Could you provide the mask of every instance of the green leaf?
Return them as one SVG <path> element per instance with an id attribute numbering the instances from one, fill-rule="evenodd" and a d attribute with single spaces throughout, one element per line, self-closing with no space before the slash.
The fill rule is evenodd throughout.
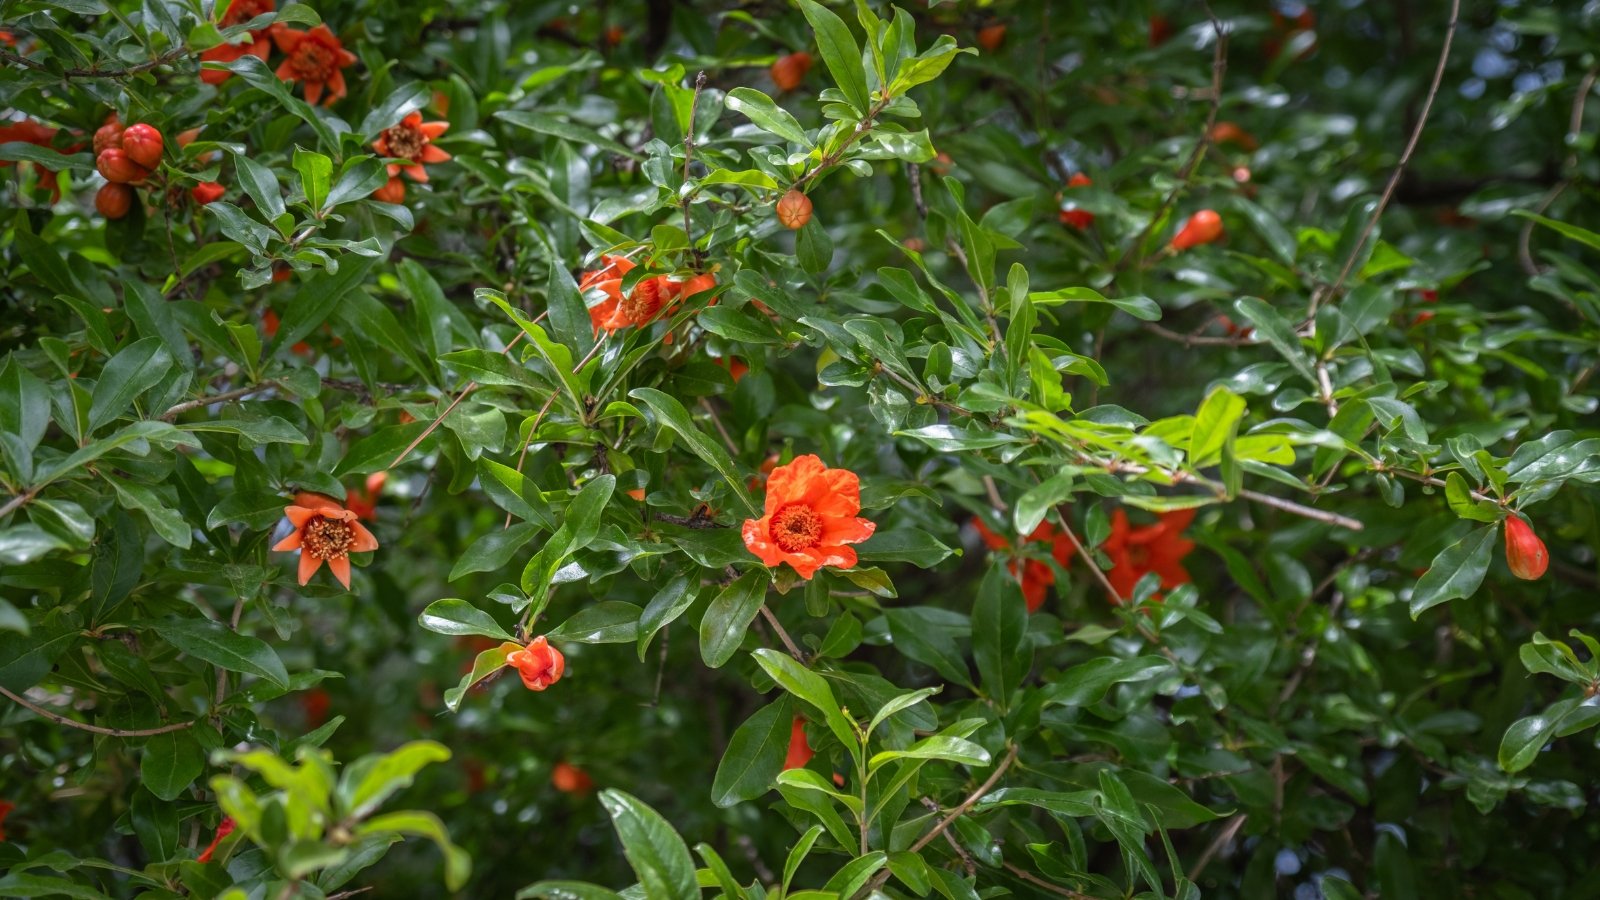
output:
<path id="1" fill-rule="evenodd" d="M 653 388 L 637 388 L 630 392 L 629 396 L 646 404 L 659 423 L 672 429 L 694 453 L 721 475 L 751 516 L 759 515 L 758 508 L 748 494 L 743 478 L 736 469 L 731 458 L 719 444 L 708 437 L 695 426 L 683 406 L 676 398 Z"/>
<path id="2" fill-rule="evenodd" d="M 411 785 L 417 772 L 431 763 L 450 760 L 452 753 L 445 745 L 429 740 L 408 742 L 390 753 L 364 756 L 348 767 L 343 774 L 336 792 L 345 816 L 354 819 L 364 818 L 376 810 L 385 800 L 396 792 Z"/>
<path id="3" fill-rule="evenodd" d="M 446 635 L 480 635 L 507 641 L 513 640 L 512 635 L 503 629 L 492 616 L 464 600 L 451 598 L 434 601 L 418 616 L 418 624 L 427 630 Z"/>
<path id="4" fill-rule="evenodd" d="M 431 92 L 427 83 L 423 81 L 413 81 L 405 84 L 391 92 L 381 104 L 372 108 L 363 119 L 359 127 L 360 134 L 375 140 L 381 131 L 398 124 L 409 114 L 426 106 L 431 99 Z"/>
<path id="5" fill-rule="evenodd" d="M 806 147 L 810 147 L 810 142 L 802 126 L 788 111 L 778 106 L 768 95 L 748 87 L 738 87 L 728 92 L 724 101 L 726 107 L 747 117 L 760 129 Z"/>
<path id="6" fill-rule="evenodd" d="M 820 275 L 829 269 L 834 252 L 832 241 L 826 230 L 818 218 L 813 217 L 796 233 L 795 246 L 797 259 L 802 269 L 811 275 Z"/>
<path id="7" fill-rule="evenodd" d="M 177 799 L 205 769 L 205 754 L 190 730 L 181 730 L 153 736 L 146 741 L 140 764 L 141 783 L 158 798 L 169 802 Z"/>
<path id="8" fill-rule="evenodd" d="M 846 99 L 859 115 L 866 116 L 871 106 L 864 69 L 862 65 L 860 49 L 848 27 L 840 17 L 813 0 L 797 0 L 803 13 L 815 32 L 820 52 L 831 75 Z"/>
<path id="9" fill-rule="evenodd" d="M 506 659 L 509 653 L 523 648 L 521 644 L 514 642 L 505 642 L 498 646 L 480 652 L 475 658 L 471 671 L 464 675 L 456 687 L 446 690 L 443 695 L 443 699 L 448 709 L 453 712 L 457 711 L 468 690 L 483 680 L 506 666 Z"/>
<path id="10" fill-rule="evenodd" d="M 853 859 L 839 870 L 823 887 L 824 894 L 843 898 L 852 897 L 867 883 L 869 879 L 887 864 L 888 854 L 880 850 Z"/>
<path id="11" fill-rule="evenodd" d="M 1494 503 L 1472 498 L 1472 489 L 1461 472 L 1453 471 L 1447 475 L 1445 492 L 1448 505 L 1459 517 L 1488 523 L 1499 522 L 1500 515 Z"/>
<path id="12" fill-rule="evenodd" d="M 267 347 L 269 355 L 283 347 L 292 346 L 309 335 L 333 313 L 347 293 L 362 283 L 375 262 L 372 258 L 347 255 L 342 259 L 337 273 L 319 275 L 304 283 L 290 300 L 281 320 L 280 328 Z"/>
<path id="13" fill-rule="evenodd" d="M 853 723 L 845 717 L 831 688 L 823 677 L 807 669 L 786 654 L 769 648 L 760 648 L 752 653 L 758 664 L 777 684 L 793 695 L 821 712 L 834 736 L 858 759 L 860 750 Z"/>
<path id="14" fill-rule="evenodd" d="M 804 833 L 791 849 L 786 858 L 782 883 L 783 891 L 786 896 L 794 875 L 809 853 L 824 830 L 822 825 L 813 825 Z"/>
<path id="15" fill-rule="evenodd" d="M 93 432 L 122 414 L 137 397 L 166 378 L 175 362 L 160 338 L 149 337 L 137 341 L 120 351 L 106 363 L 92 391 L 89 418 L 89 431 Z"/>
<path id="16" fill-rule="evenodd" d="M 1316 379 L 1310 359 L 1302 347 L 1300 341 L 1293 328 L 1273 307 L 1256 297 L 1243 297 L 1235 301 L 1235 310 L 1255 327 L 1257 333 L 1262 337 L 1309 382 L 1315 386 Z"/>
<path id="17" fill-rule="evenodd" d="M 605 600 L 585 607 L 547 634 L 550 639 L 590 644 L 635 642 L 638 635 L 638 624 L 642 611 L 639 606 L 621 601 Z"/>
<path id="18" fill-rule="evenodd" d="M 766 569 L 753 569 L 726 586 L 710 603 L 700 624 L 700 644 L 702 659 L 709 668 L 719 668 L 730 660 L 740 647 L 750 624 L 759 612 L 765 597 L 770 579 Z"/>
<path id="19" fill-rule="evenodd" d="M 185 654 L 228 670 L 260 677 L 287 689 L 289 681 L 284 665 L 270 645 L 256 638 L 234 632 L 221 623 L 205 619 L 170 619 L 147 623 L 148 627 Z"/>
<path id="20" fill-rule="evenodd" d="M 793 707 L 786 696 L 780 696 L 778 700 L 762 707 L 736 729 L 718 766 L 711 791 L 711 799 L 716 806 L 724 808 L 759 797 L 771 789 L 774 780 L 783 768 L 792 731 Z"/>
<path id="21" fill-rule="evenodd" d="M 1600 250 L 1600 234 L 1593 231 L 1530 212 L 1526 210 L 1519 209 L 1511 211 L 1513 215 L 1523 217 L 1572 239 L 1592 249 Z"/>
<path id="22" fill-rule="evenodd" d="M 353 201 L 369 198 L 373 192 L 384 186 L 388 180 L 387 168 L 376 156 L 365 156 L 357 159 L 347 160 L 324 201 L 324 209 L 332 209 Z"/>
<path id="23" fill-rule="evenodd" d="M 657 900 L 697 900 L 702 896 L 695 877 L 695 867 L 686 845 L 666 820 L 650 807 L 629 794 L 613 789 L 601 791 L 600 799 L 612 820 L 626 856 L 638 877 L 645 896 Z"/>
<path id="24" fill-rule="evenodd" d="M 645 607 L 639 618 L 637 645 L 639 660 L 643 662 L 646 650 L 655 634 L 681 616 L 693 603 L 698 596 L 699 584 L 698 576 L 692 579 L 685 574 L 673 578 L 656 593 Z"/>
<path id="25" fill-rule="evenodd" d="M 333 163 L 328 156 L 296 146 L 293 156 L 293 166 L 300 177 L 302 191 L 309 206 L 314 210 L 322 210 L 327 199 L 331 183 Z"/>
<path id="26" fill-rule="evenodd" d="M 941 760 L 971 766 L 988 766 L 992 759 L 987 750 L 972 742 L 949 735 L 935 735 L 924 739 L 903 750 L 887 750 L 874 755 L 869 762 L 869 771 L 875 771 L 890 762 L 902 759 Z"/>
<path id="27" fill-rule="evenodd" d="M 471 862 L 468 854 L 452 843 L 444 826 L 432 813 L 420 811 L 404 811 L 380 815 L 368 820 L 355 829 L 355 835 L 362 836 L 394 832 L 430 838 L 443 852 L 445 859 L 445 885 L 452 891 L 459 891 L 466 883 L 471 873 Z"/>
<path id="28" fill-rule="evenodd" d="M 513 125 L 539 133 L 559 138 L 582 147 L 596 147 L 639 161 L 642 157 L 626 146 L 602 135 L 596 130 L 580 124 L 525 110 L 503 110 L 493 114 L 498 118 Z"/>
<path id="29" fill-rule="evenodd" d="M 994 703 L 1002 714 L 1008 710 L 1010 694 L 1019 686 L 1031 663 L 1031 651 L 1025 647 L 1028 616 L 1026 603 L 1017 584 L 1003 574 L 1001 562 L 993 560 L 979 587 L 971 619 L 973 654 L 985 695 Z"/>
<path id="30" fill-rule="evenodd" d="M 514 555 L 529 543 L 542 530 L 538 525 L 528 522 L 520 522 L 508 528 L 491 531 L 474 541 L 457 560 L 447 579 L 453 581 L 467 574 L 478 572 L 495 571 L 504 567 Z"/>
<path id="31" fill-rule="evenodd" d="M 1225 446 L 1231 443 L 1236 436 L 1247 407 L 1245 400 L 1225 387 L 1218 386 L 1211 390 L 1196 413 L 1188 447 L 1189 464 L 1196 468 L 1213 465 L 1219 462 Z"/>
<path id="32" fill-rule="evenodd" d="M 1494 540 L 1498 533 L 1498 523 L 1473 531 L 1439 553 L 1413 589 L 1410 601 L 1411 616 L 1415 618 L 1428 609 L 1454 599 L 1469 597 L 1477 591 L 1487 571 L 1491 558 Z"/>
<path id="33" fill-rule="evenodd" d="M 241 185 L 254 202 L 258 210 L 270 221 L 284 214 L 285 206 L 277 178 L 271 169 L 251 159 L 243 152 L 234 154 L 235 169 Z"/>
<path id="34" fill-rule="evenodd" d="M 535 900 L 540 897 L 549 900 L 623 900 L 622 895 L 605 888 L 581 882 L 569 881 L 541 881 L 521 889 L 515 896 L 516 900 Z"/>
<path id="35" fill-rule="evenodd" d="M 1129 682 L 1140 682 L 1172 672 L 1172 662 L 1157 656 L 1144 656 L 1125 659 L 1106 657 L 1095 658 L 1066 670 L 1059 678 L 1047 685 L 1038 694 L 1039 701 L 1046 705 L 1055 704 L 1086 706 L 1098 703 L 1113 684 Z"/>
<path id="36" fill-rule="evenodd" d="M 1057 305 L 1069 302 L 1107 303 L 1141 320 L 1154 321 L 1161 319 L 1161 310 L 1154 300 L 1141 296 L 1122 298 L 1107 298 L 1089 287 L 1069 287 L 1047 292 L 1036 292 L 1028 294 L 1028 299 L 1033 303 L 1040 305 Z"/>

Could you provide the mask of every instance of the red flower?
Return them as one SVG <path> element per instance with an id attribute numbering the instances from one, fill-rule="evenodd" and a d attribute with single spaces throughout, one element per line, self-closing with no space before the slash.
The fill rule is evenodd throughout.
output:
<path id="1" fill-rule="evenodd" d="M 191 196 L 198 205 L 207 205 L 222 198 L 226 192 L 225 186 L 217 182 L 201 182 L 191 189 Z"/>
<path id="2" fill-rule="evenodd" d="M 277 76 L 283 81 L 299 81 L 304 84 L 307 103 L 317 104 L 325 89 L 329 92 L 325 105 L 329 105 L 346 95 L 347 89 L 342 69 L 357 62 L 357 57 L 343 48 L 339 39 L 323 23 L 308 31 L 285 28 L 273 29 L 272 36 L 279 50 L 287 55 L 276 71 Z"/>
<path id="3" fill-rule="evenodd" d="M 733 381 L 737 384 L 749 371 L 749 365 L 738 357 L 726 356 L 713 358 L 712 363 L 728 370 Z"/>
<path id="4" fill-rule="evenodd" d="M 604 294 L 601 302 L 589 308 L 592 326 L 597 334 L 601 330 L 612 332 L 625 328 L 647 325 L 680 296 L 682 285 L 664 276 L 657 276 L 639 281 L 625 297 L 622 293 L 621 286 L 623 278 L 636 265 L 626 258 L 614 256 L 604 256 L 602 268 L 584 273 L 579 285 L 581 291 L 595 290 Z"/>
<path id="5" fill-rule="evenodd" d="M 275 337 L 280 327 L 280 320 L 277 314 L 271 309 L 263 311 L 261 318 L 264 335 L 269 339 Z M 291 346 L 291 352 L 301 355 L 309 355 L 311 351 L 311 346 L 302 340 Z M 289 269 L 274 271 L 273 282 L 285 280 L 289 277 Z"/>
<path id="6" fill-rule="evenodd" d="M 1545 545 L 1528 523 L 1514 514 L 1506 519 L 1505 544 L 1506 557 L 1509 568 L 1517 578 L 1525 580 L 1536 580 L 1544 575 L 1549 565 L 1549 555 Z"/>
<path id="7" fill-rule="evenodd" d="M 1124 601 L 1131 597 L 1135 585 L 1146 573 L 1155 572 L 1160 576 L 1162 588 L 1172 588 L 1190 581 L 1189 574 L 1182 564 L 1183 559 L 1196 545 L 1181 536 L 1196 514 L 1194 509 L 1172 511 L 1160 514 L 1158 523 L 1137 528 L 1131 526 L 1125 512 L 1119 508 L 1113 513 L 1111 533 L 1101 548 L 1113 562 L 1113 568 L 1107 573 L 1110 583 Z"/>
<path id="8" fill-rule="evenodd" d="M 349 552 L 374 552 L 378 547 L 375 537 L 359 522 L 355 513 L 343 507 L 331 498 L 316 493 L 302 492 L 295 495 L 294 503 L 285 508 L 285 515 L 295 528 L 290 534 L 271 548 L 275 551 L 299 551 L 298 581 L 304 586 L 325 562 L 343 586 L 348 589 L 350 585 L 350 571 Z"/>
<path id="9" fill-rule="evenodd" d="M 804 767 L 814 757 L 814 751 L 809 745 L 805 729 L 806 722 L 803 717 L 796 716 L 792 722 L 791 736 L 784 767 L 785 771 Z"/>
<path id="10" fill-rule="evenodd" d="M 427 182 L 428 176 L 424 164 L 445 162 L 452 158 L 451 154 L 433 145 L 432 141 L 448 129 L 450 123 L 442 121 L 423 122 L 421 113 L 413 111 L 399 123 L 384 130 L 371 146 L 384 157 L 410 160 L 407 164 L 394 163 L 388 164 L 388 173 L 392 179 L 402 173 L 414 181 Z"/>
<path id="11" fill-rule="evenodd" d="M 406 192 L 405 183 L 399 177 L 390 177 L 387 182 L 372 193 L 371 198 L 383 203 L 397 204 L 404 203 Z"/>
<path id="12" fill-rule="evenodd" d="M 565 669 L 564 657 L 559 650 L 549 646 L 546 637 L 542 635 L 535 638 L 523 649 L 513 651 L 506 656 L 507 664 L 517 669 L 525 686 L 530 690 L 543 691 L 561 679 Z"/>
<path id="13" fill-rule="evenodd" d="M 1063 224 L 1081 230 L 1088 228 L 1095 220 L 1094 214 L 1086 210 L 1078 209 L 1075 203 L 1069 200 L 1067 208 L 1059 210 L 1059 221 Z M 1068 182 L 1068 188 L 1087 186 L 1093 183 L 1085 174 L 1079 172 L 1071 176 Z"/>
<path id="14" fill-rule="evenodd" d="M 213 839 L 197 858 L 196 862 L 203 864 L 208 863 L 212 860 L 213 854 L 221 842 L 235 830 L 235 823 L 230 817 L 224 817 L 219 824 Z"/>
<path id="15" fill-rule="evenodd" d="M 1174 30 L 1173 26 L 1165 16 L 1155 15 L 1149 19 L 1148 34 L 1148 45 L 1153 48 L 1160 46 L 1172 37 Z"/>
<path id="16" fill-rule="evenodd" d="M 248 32 L 238 43 L 226 43 L 202 52 L 199 59 L 203 62 L 231 63 L 246 55 L 253 55 L 266 62 L 272 43 L 267 35 L 271 29 L 262 29 Z M 217 23 L 219 28 L 236 26 L 252 20 L 258 16 L 275 10 L 275 0 L 233 0 L 221 21 Z M 233 75 L 228 71 L 201 68 L 200 78 L 205 84 L 217 85 L 223 83 Z"/>
<path id="17" fill-rule="evenodd" d="M 0 143 L 18 142 L 29 143 L 42 147 L 49 148 L 60 129 L 44 125 L 32 119 L 4 125 L 0 125 Z M 60 194 L 56 173 L 36 163 L 37 187 L 51 192 L 51 203 L 59 202 Z M 81 145 L 75 145 L 65 149 L 67 153 L 75 152 Z M 13 164 L 9 161 L 0 161 L 0 170 Z"/>
<path id="18" fill-rule="evenodd" d="M 847 569 L 857 564 L 857 554 L 849 545 L 865 541 L 875 532 L 875 523 L 856 516 L 860 511 L 859 476 L 846 469 L 828 469 L 816 455 L 807 454 L 774 469 L 767 482 L 764 515 L 759 519 L 746 519 L 741 534 L 748 549 L 770 568 L 786 562 L 808 581 L 820 567 L 833 566 Z"/>
<path id="19" fill-rule="evenodd" d="M 986 51 L 992 53 L 997 52 L 1004 42 L 1006 36 L 1007 28 L 1005 24 L 993 24 L 980 29 L 976 36 L 977 43 Z"/>
<path id="20" fill-rule="evenodd" d="M 564 760 L 555 764 L 552 769 L 551 780 L 553 786 L 559 791 L 570 794 L 582 794 L 591 791 L 594 787 L 594 781 L 584 770 Z"/>
<path id="21" fill-rule="evenodd" d="M 364 490 L 358 492 L 352 491 L 347 494 L 346 508 L 356 514 L 358 518 L 368 521 L 375 521 L 378 498 L 387 480 L 387 471 L 369 474 L 364 485 Z"/>
<path id="22" fill-rule="evenodd" d="M 1209 209 L 1202 209 L 1189 218 L 1170 242 L 1170 249 L 1174 251 L 1182 251 L 1196 246 L 1213 242 L 1222 237 L 1224 233 L 1223 223 L 1218 213 Z"/>
<path id="23" fill-rule="evenodd" d="M 1055 571 L 1042 560 L 1022 558 L 1013 561 L 1009 569 L 1020 584 L 1029 613 L 1036 612 L 1044 603 L 1049 587 L 1055 583 Z M 1022 543 L 1044 543 L 1049 545 L 1049 553 L 1064 569 L 1070 564 L 1073 547 L 1064 532 L 1058 532 L 1050 522 L 1044 521 L 1039 524 Z M 985 545 L 995 551 L 1012 551 L 1012 543 L 1006 538 L 991 531 L 981 518 L 974 517 L 972 521 Z"/>
<path id="24" fill-rule="evenodd" d="M 3 827 L 5 818 L 14 810 L 15 806 L 11 801 L 0 800 L 0 842 L 5 842 L 7 838 Z"/>
<path id="25" fill-rule="evenodd" d="M 305 716 L 307 727 L 311 729 L 318 728 L 326 722 L 331 708 L 331 698 L 327 691 L 319 687 L 314 687 L 300 695 L 302 710 Z"/>

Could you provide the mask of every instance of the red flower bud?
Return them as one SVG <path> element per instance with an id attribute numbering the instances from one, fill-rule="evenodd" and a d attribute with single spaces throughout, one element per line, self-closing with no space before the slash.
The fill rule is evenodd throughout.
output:
<path id="1" fill-rule="evenodd" d="M 96 161 L 97 171 L 110 182 L 124 184 L 141 182 L 151 174 L 149 169 L 139 165 L 129 158 L 125 151 L 119 148 L 109 148 L 99 154 Z"/>
<path id="2" fill-rule="evenodd" d="M 559 650 L 549 646 L 546 637 L 542 635 L 535 638 L 523 649 L 513 651 L 506 656 L 507 664 L 518 670 L 525 686 L 532 691 L 543 691 L 558 681 L 564 673 L 564 657 Z"/>
<path id="3" fill-rule="evenodd" d="M 373 192 L 372 199 L 386 203 L 399 204 L 404 202 L 406 191 L 404 183 L 397 177 L 391 177 L 386 184 Z"/>
<path id="4" fill-rule="evenodd" d="M 814 62 L 811 55 L 803 50 L 780 58 L 771 65 L 770 76 L 780 91 L 786 92 L 797 88 Z"/>
<path id="5" fill-rule="evenodd" d="M 1525 580 L 1536 580 L 1544 575 L 1549 565 L 1549 556 L 1545 545 L 1526 521 L 1514 515 L 1506 519 L 1505 544 L 1507 562 L 1510 569 L 1517 578 Z"/>
<path id="6" fill-rule="evenodd" d="M 98 128 L 94 135 L 92 144 L 94 153 L 98 154 L 107 149 L 114 148 L 120 148 L 124 130 L 120 124 L 114 120 Z"/>
<path id="7" fill-rule="evenodd" d="M 1213 242 L 1224 235 L 1224 227 L 1219 214 L 1209 209 L 1203 209 L 1192 215 L 1172 240 L 1170 246 L 1173 251 L 1182 251 L 1196 246 Z"/>
<path id="8" fill-rule="evenodd" d="M 797 190 L 790 190 L 782 196 L 776 205 L 776 215 L 780 223 L 788 229 L 797 230 L 803 227 L 811 219 L 813 204 L 805 194 Z"/>
<path id="9" fill-rule="evenodd" d="M 122 134 L 121 148 L 126 152 L 130 160 L 144 168 L 154 170 L 160 163 L 164 147 L 164 138 L 158 130 L 146 124 L 140 123 L 128 127 Z"/>
<path id="10" fill-rule="evenodd" d="M 226 192 L 226 188 L 218 182 L 202 182 L 191 189 L 191 195 L 197 204 L 206 205 L 222 198 Z"/>
<path id="11" fill-rule="evenodd" d="M 793 719 L 790 741 L 784 766 L 785 771 L 792 769 L 802 768 L 814 757 L 814 752 L 809 745 L 805 730 L 805 719 L 798 716 Z"/>
<path id="12" fill-rule="evenodd" d="M 995 53 L 1002 45 L 1006 37 L 1007 27 L 1003 24 L 995 24 L 984 27 L 977 32 L 977 42 L 986 52 Z"/>
<path id="13" fill-rule="evenodd" d="M 567 762 L 563 761 L 555 764 L 552 769 L 551 780 L 552 784 L 558 791 L 571 794 L 579 794 L 586 793 L 594 788 L 594 782 L 591 776 L 580 768 Z"/>
<path id="14" fill-rule="evenodd" d="M 1094 214 L 1085 210 L 1074 208 L 1062 209 L 1058 212 L 1059 221 L 1064 225 L 1081 230 L 1088 228 L 1093 223 L 1095 218 Z M 1088 186 L 1093 182 L 1084 174 L 1080 172 L 1072 175 L 1068 181 L 1068 188 Z"/>

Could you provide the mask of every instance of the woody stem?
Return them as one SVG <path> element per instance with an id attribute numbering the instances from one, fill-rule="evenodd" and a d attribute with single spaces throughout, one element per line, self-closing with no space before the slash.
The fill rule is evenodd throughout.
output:
<path id="1" fill-rule="evenodd" d="M 806 657 L 794 642 L 777 618 L 763 602 L 760 611 L 767 623 L 771 626 L 793 658 L 802 664 L 806 664 Z"/>

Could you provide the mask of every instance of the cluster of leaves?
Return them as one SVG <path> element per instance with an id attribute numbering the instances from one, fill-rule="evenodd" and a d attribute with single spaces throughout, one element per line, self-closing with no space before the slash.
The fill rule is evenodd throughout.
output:
<path id="1" fill-rule="evenodd" d="M 1126 896 L 1578 896 L 1600 876 L 1591 818 L 1600 708 L 1597 493 L 1600 334 L 1590 115 L 1600 24 L 1559 4 L 1450 3 L 1450 9 L 1065 8 L 1057 4 L 726 3 L 253 5 L 247 22 L 204 0 L 0 0 L 0 130 L 7 213 L 0 221 L 0 797 L 4 896 L 334 896 L 371 886 L 377 895 L 653 897 Z M 803 575 L 752 554 L 740 526 L 762 515 L 767 474 L 805 453 L 860 476 L 860 515 L 876 525 L 851 564 Z M 353 589 L 295 575 L 283 511 L 310 491 L 364 519 L 380 546 L 355 556 Z M 125 218 L 97 216 L 91 136 L 110 116 L 160 129 L 167 151 Z M 255 55 L 225 48 L 322 24 L 357 58 L 325 105 Z M 388 131 L 426 110 L 449 157 L 392 202 Z M 623 257 L 618 297 L 709 277 L 713 283 L 617 330 L 597 328 L 598 276 Z M 531 694 L 506 675 L 520 647 L 541 634 L 565 662 Z M 1501 563 L 1501 536 L 1513 525 L 1541 536 L 1534 582 Z M 1221 215 L 1222 241 L 1172 240 L 1203 209 Z M 798 190 L 811 216 L 779 222 L 774 205 Z M 378 811 L 415 780 L 419 810 Z M 203 206 L 187 188 L 214 181 L 226 195 Z"/>

